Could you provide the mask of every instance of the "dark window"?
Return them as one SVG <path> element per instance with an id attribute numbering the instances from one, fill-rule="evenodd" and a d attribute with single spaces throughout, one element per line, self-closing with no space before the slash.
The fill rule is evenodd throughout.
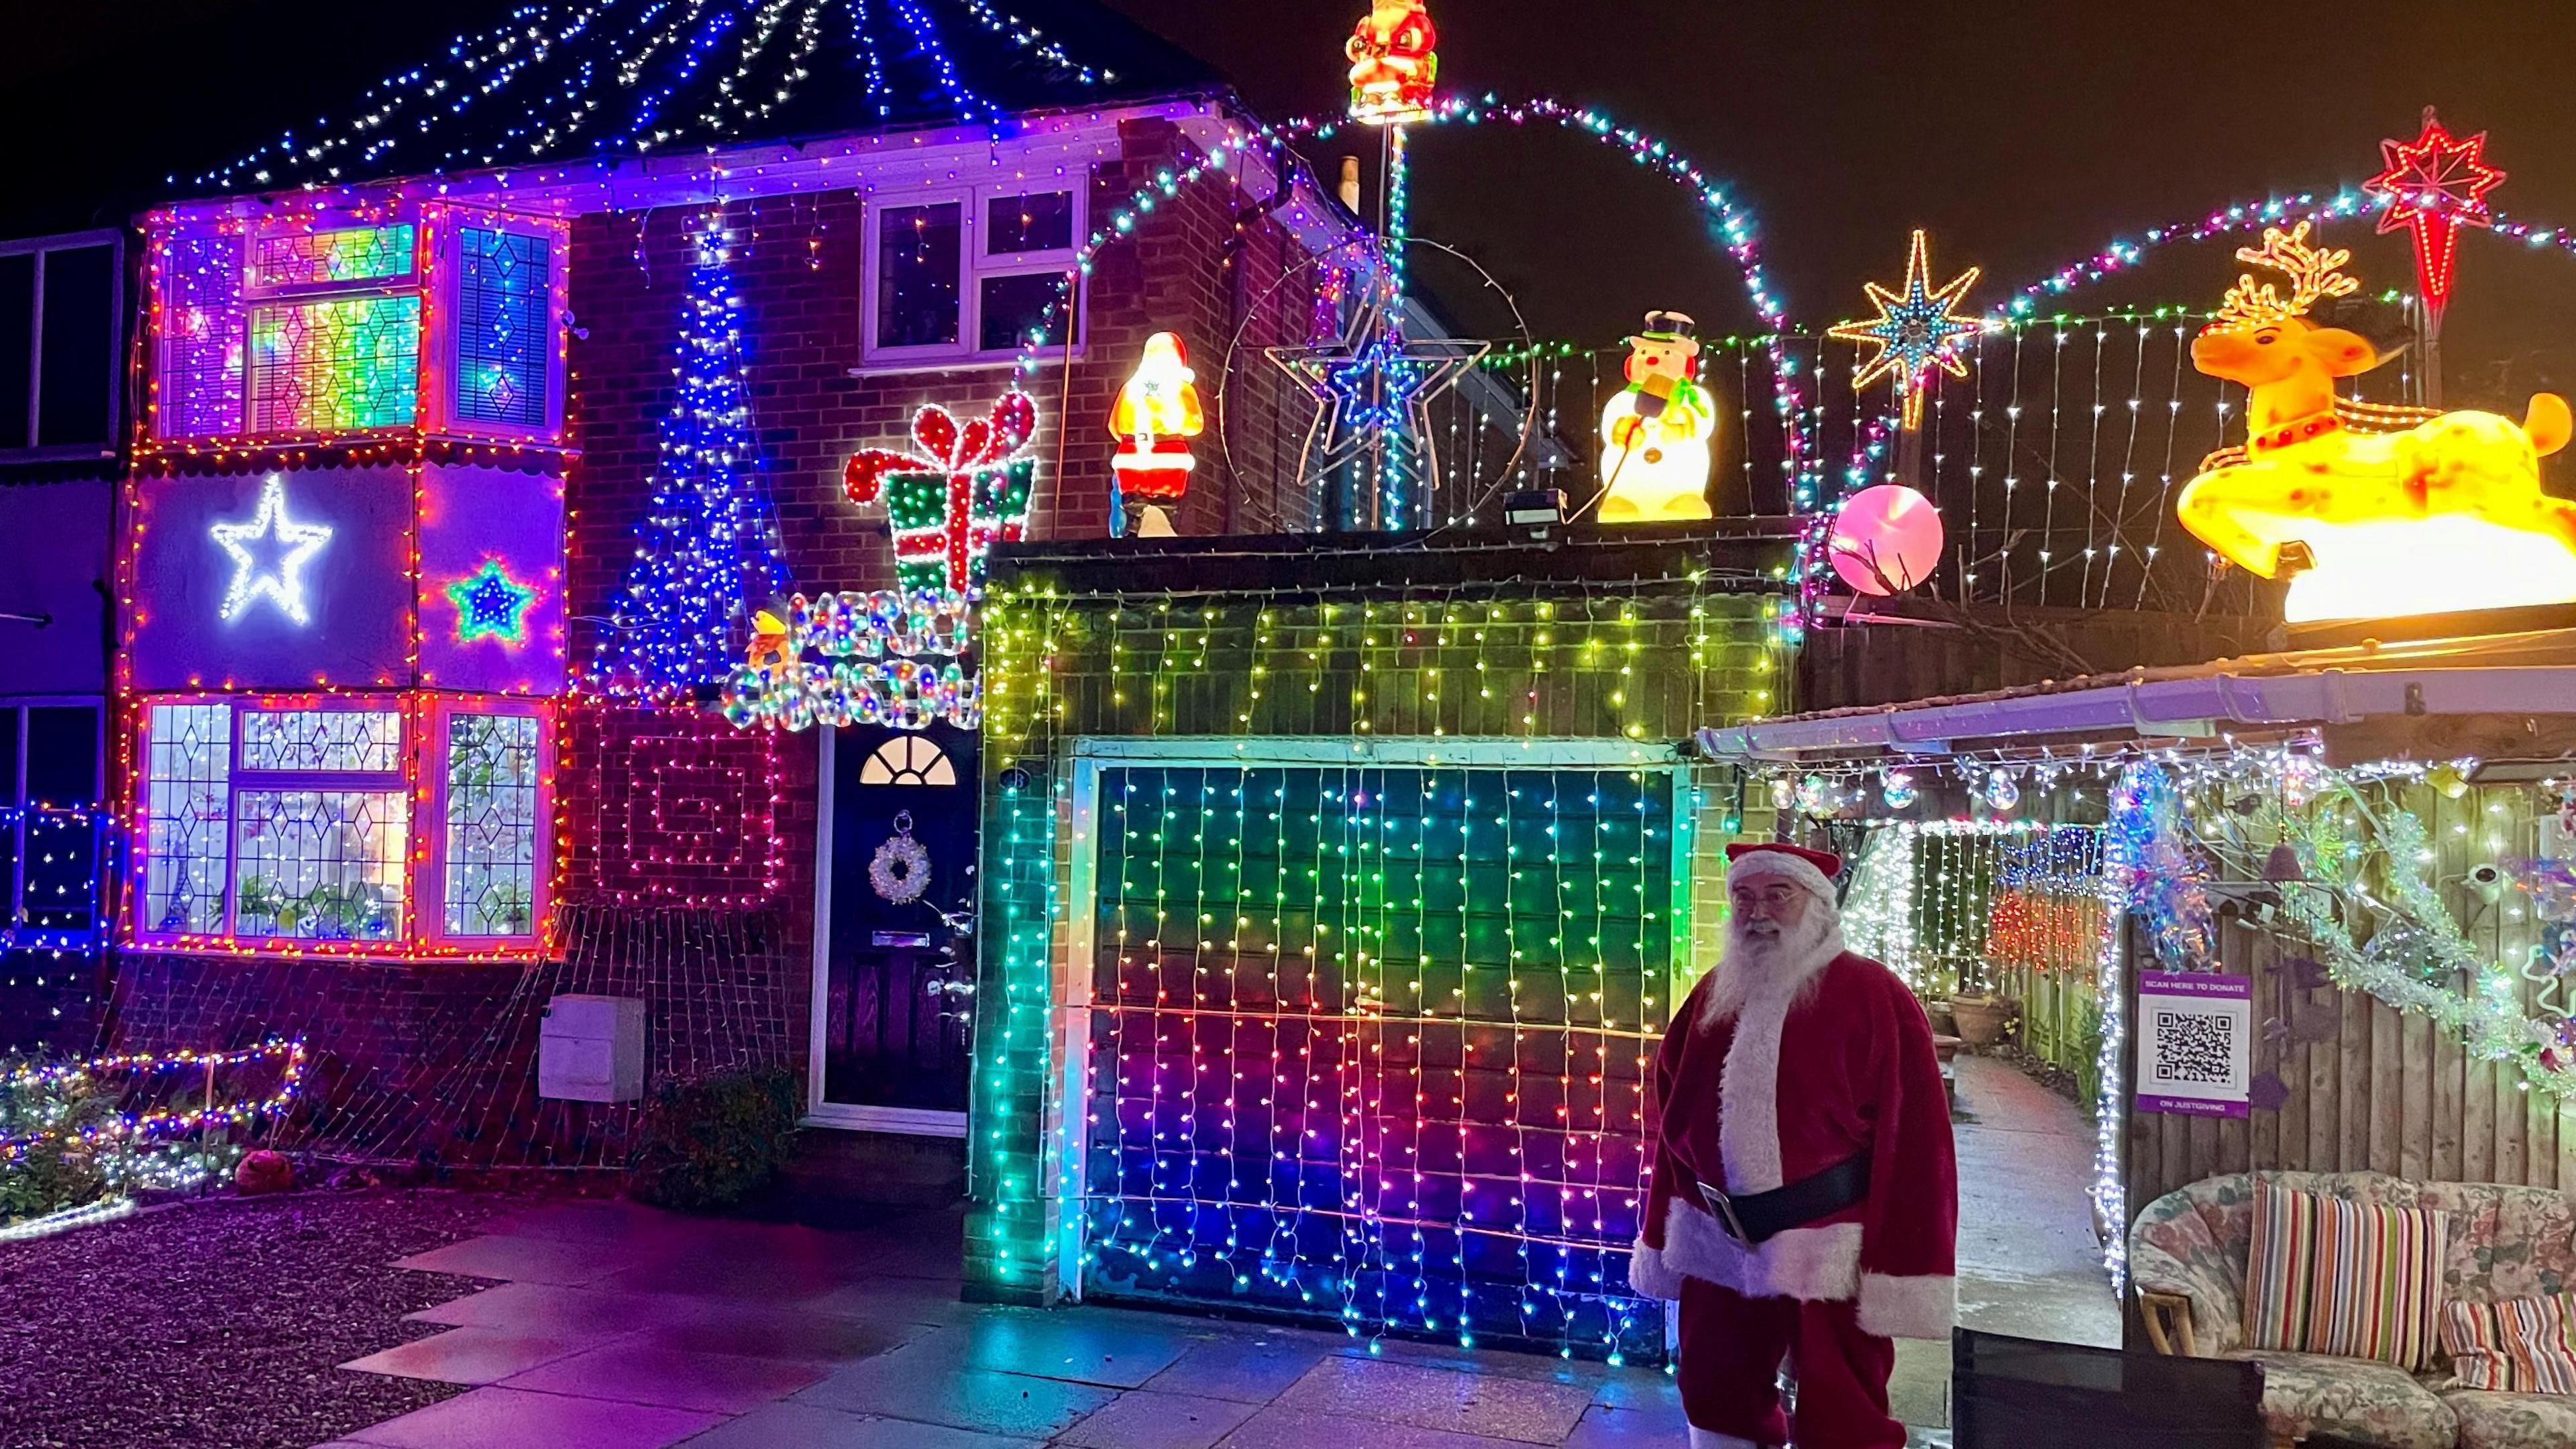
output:
<path id="1" fill-rule="evenodd" d="M 30 447 L 32 365 L 36 256 L 32 253 L 0 255 L 0 450 Z"/>
<path id="2" fill-rule="evenodd" d="M 876 344 L 883 349 L 954 344 L 960 336 L 961 206 L 953 202 L 921 206 L 888 208 L 881 217 L 879 239 L 879 288 Z"/>
<path id="3" fill-rule="evenodd" d="M 36 448 L 108 454 L 113 448 L 118 383 L 114 359 L 120 329 L 117 313 L 119 250 L 114 242 L 85 239 L 76 244 L 35 243 L 20 250 L 0 251 L 0 452 Z"/>
<path id="4" fill-rule="evenodd" d="M 0 706 L 0 807 L 12 807 L 21 803 L 18 763 L 20 753 L 19 744 L 23 719 L 23 713 L 15 708 Z"/>
<path id="5" fill-rule="evenodd" d="M 115 334 L 115 249 L 101 245 L 52 251 L 44 254 L 42 369 L 38 393 L 38 446 L 106 445 L 111 441 L 113 380 L 111 358 Z"/>
<path id="6" fill-rule="evenodd" d="M 85 805 L 97 800 L 99 729 L 95 708 L 84 706 L 33 706 L 26 712 L 25 791 L 28 802 L 58 805 Z"/>
<path id="7" fill-rule="evenodd" d="M 1070 249 L 1073 245 L 1073 196 L 1068 191 L 993 197 L 988 201 L 986 255 L 991 256 Z"/>
<path id="8" fill-rule="evenodd" d="M 20 948 L 51 952 L 89 949 L 97 926 L 97 877 L 101 840 L 99 707 L 85 705 L 0 706 L 0 955 Z"/>
<path id="9" fill-rule="evenodd" d="M 980 283 L 979 346 L 984 351 L 1011 350 L 1024 346 L 1032 330 L 1043 329 L 1049 346 L 1065 346 L 1060 295 L 1068 279 L 1058 272 L 987 277 Z"/>

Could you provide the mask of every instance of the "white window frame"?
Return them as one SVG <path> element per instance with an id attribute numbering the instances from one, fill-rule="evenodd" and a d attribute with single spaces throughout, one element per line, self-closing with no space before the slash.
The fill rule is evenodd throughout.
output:
<path id="1" fill-rule="evenodd" d="M 132 907 L 123 932 L 124 944 L 136 949 L 199 952 L 210 948 L 274 956 L 353 956 L 392 959 L 521 959 L 549 953 L 555 849 L 554 714 L 548 702 L 521 696 L 439 696 L 431 699 L 388 692 L 307 697 L 178 693 L 143 696 L 136 700 L 132 819 L 146 821 L 151 788 L 150 726 L 155 705 L 223 706 L 231 710 L 220 915 L 213 929 L 173 934 L 155 929 L 150 902 L 151 857 L 149 829 L 137 828 L 124 866 Z M 405 802 L 401 929 L 380 940 L 349 940 L 241 933 L 239 927 L 241 794 L 280 788 L 396 792 Z M 458 715 L 530 716 L 538 720 L 537 797 L 529 931 L 516 935 L 471 935 L 443 928 L 446 896 L 448 721 Z M 246 770 L 241 763 L 246 718 L 254 713 L 392 712 L 401 718 L 395 765 L 383 771 Z"/>
<path id="2" fill-rule="evenodd" d="M 116 457 L 123 432 L 122 344 L 125 306 L 125 236 L 121 230 L 106 229 L 0 241 L 0 256 L 33 255 L 30 325 L 27 435 L 32 445 L 0 449 L 0 463 L 67 461 Z M 108 435 L 97 443 L 44 445 L 39 430 L 43 390 L 44 286 L 47 255 L 54 252 L 89 249 L 103 245 L 108 248 L 111 280 L 106 324 L 108 331 L 107 366 L 99 381 L 108 398 Z"/>
<path id="3" fill-rule="evenodd" d="M 26 907 L 27 817 L 33 805 L 27 793 L 28 711 L 46 708 L 87 708 L 92 716 L 92 774 L 87 802 L 61 802 L 63 808 L 85 810 L 102 819 L 106 811 L 105 721 L 109 705 L 98 695 L 0 697 L 0 712 L 18 716 L 14 755 L 0 759 L 0 766 L 14 786 L 12 813 L 0 823 L 0 833 L 11 840 L 10 869 L 0 880 L 8 895 L 0 904 L 0 950 L 87 950 L 105 944 L 105 877 L 110 869 L 104 830 L 93 830 L 93 872 L 98 884 L 90 900 L 91 924 L 86 943 L 77 947 L 38 931 L 32 940 L 21 941 L 21 935 L 29 933 L 24 914 Z"/>
<path id="4" fill-rule="evenodd" d="M 894 373 L 1011 364 L 1021 355 L 1021 346 L 981 349 L 982 282 L 997 278 L 1034 275 L 1061 276 L 1076 269 L 1081 246 L 1089 235 L 1089 170 L 1065 178 L 1062 185 L 1028 185 L 1017 181 L 872 194 L 865 209 L 862 284 L 863 336 L 861 373 Z M 890 347 L 879 344 L 882 223 L 886 211 L 956 203 L 962 210 L 958 341 L 951 343 Z M 983 252 L 987 209 L 993 200 L 1068 193 L 1073 201 L 1068 247 L 990 257 Z M 1069 317 L 1077 341 L 1070 355 L 1079 360 L 1087 350 L 1087 278 L 1075 275 Z M 1061 359 L 1068 355 L 1059 338 L 1040 351 L 1044 358 Z"/>

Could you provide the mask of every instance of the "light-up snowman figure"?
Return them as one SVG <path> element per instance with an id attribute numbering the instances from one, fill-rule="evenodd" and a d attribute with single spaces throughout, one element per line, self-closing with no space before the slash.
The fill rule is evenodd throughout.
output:
<path id="1" fill-rule="evenodd" d="M 1598 517 L 1605 524 L 1713 518 L 1707 497 L 1716 414 L 1706 391 L 1694 380 L 1700 349 L 1693 318 L 1675 311 L 1648 312 L 1643 332 L 1630 339 L 1631 353 L 1624 367 L 1628 386 L 1610 399 L 1602 414 L 1600 474 L 1604 487 Z"/>

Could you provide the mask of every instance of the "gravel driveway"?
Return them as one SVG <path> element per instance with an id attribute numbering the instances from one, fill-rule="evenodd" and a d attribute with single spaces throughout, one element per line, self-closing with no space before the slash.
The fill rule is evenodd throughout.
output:
<path id="1" fill-rule="evenodd" d="M 483 1286 L 476 1280 L 390 1268 L 391 1260 L 473 1234 L 510 1203 L 505 1199 L 438 1191 L 320 1194 L 190 1204 L 24 1244 L 0 1246 L 0 1449 L 300 1449 L 461 1392 L 434 1382 L 338 1371 L 333 1365 L 444 1329 L 442 1325 L 403 1322 L 401 1316 Z"/>

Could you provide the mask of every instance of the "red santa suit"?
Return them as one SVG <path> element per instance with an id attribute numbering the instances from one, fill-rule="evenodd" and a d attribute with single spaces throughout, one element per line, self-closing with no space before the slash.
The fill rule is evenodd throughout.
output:
<path id="1" fill-rule="evenodd" d="M 1694 1449 L 1784 1445 L 1792 1438 L 1775 1386 L 1785 1356 L 1797 1383 L 1795 1441 L 1800 1449 L 1900 1449 L 1906 1433 L 1886 1410 L 1895 1337 L 1949 1338 L 1955 1307 L 1956 1168 L 1946 1100 L 1927 1018 L 1907 987 L 1887 966 L 1845 951 L 1836 927 L 1814 948 L 1734 985 L 1742 1004 L 1711 1019 L 1705 1008 L 1724 971 L 1710 971 L 1677 1010 L 1656 1064 L 1659 1147 L 1630 1276 L 1636 1290 L 1680 1303 L 1679 1379 Z M 1833 856 L 1781 846 L 1730 847 L 1729 885 L 1774 878 L 1808 889 L 1831 911 Z M 1723 1218 L 1735 1214 L 1756 1242 L 1738 1239 Z"/>

